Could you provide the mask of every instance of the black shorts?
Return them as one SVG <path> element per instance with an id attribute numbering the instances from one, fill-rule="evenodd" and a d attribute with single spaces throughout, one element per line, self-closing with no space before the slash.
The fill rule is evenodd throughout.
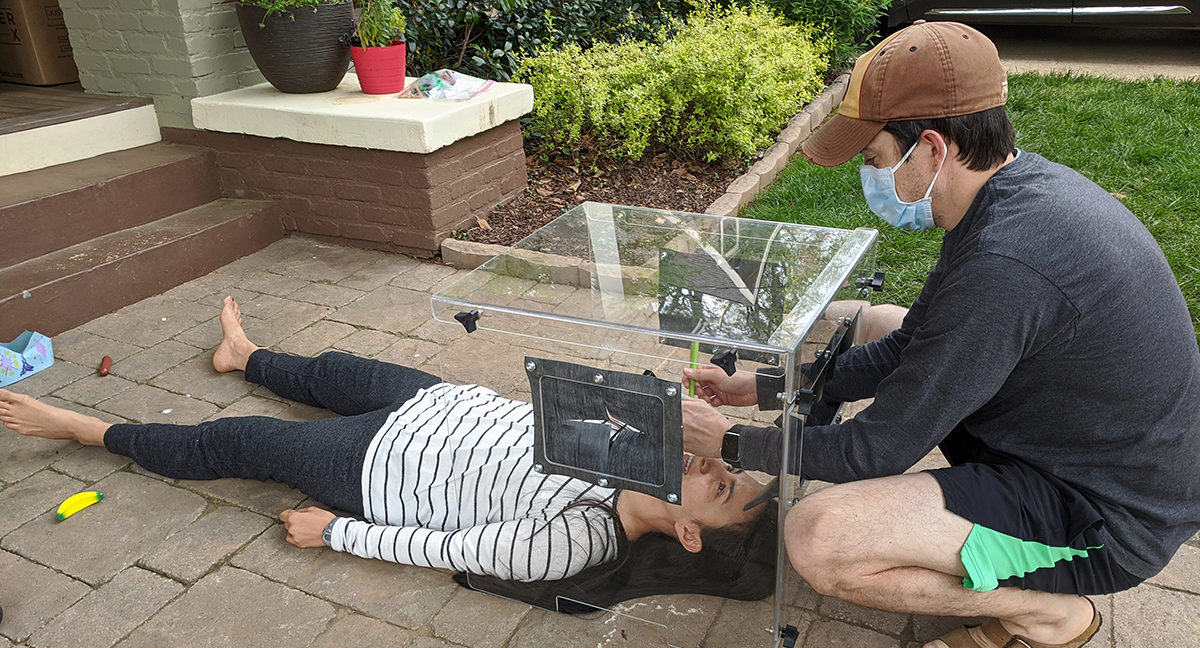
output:
<path id="1" fill-rule="evenodd" d="M 1017 587 L 1047 592 L 1091 595 L 1111 593 L 1136 586 L 1142 579 L 1127 572 L 1116 563 L 1107 547 L 1111 538 L 1098 512 L 1082 495 L 1067 485 L 1016 459 L 989 457 L 997 461 L 963 463 L 949 468 L 928 471 L 937 479 L 944 494 L 946 509 L 975 524 L 960 553 L 968 575 L 963 581 L 965 587 L 978 591 L 987 591 L 1000 587 Z"/>

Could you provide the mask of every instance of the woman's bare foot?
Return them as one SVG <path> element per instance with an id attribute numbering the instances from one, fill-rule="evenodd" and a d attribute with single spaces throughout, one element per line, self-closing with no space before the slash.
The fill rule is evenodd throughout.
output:
<path id="1" fill-rule="evenodd" d="M 75 440 L 84 445 L 103 446 L 104 434 L 111 425 L 93 417 L 48 405 L 28 396 L 0 389 L 0 422 L 6 427 L 22 435 L 51 439 Z"/>
<path id="2" fill-rule="evenodd" d="M 238 370 L 244 371 L 250 355 L 260 347 L 249 341 L 242 327 L 240 309 L 233 297 L 229 296 L 224 299 L 224 304 L 219 319 L 222 328 L 223 338 L 213 355 L 213 365 L 215 370 L 222 373 Z"/>

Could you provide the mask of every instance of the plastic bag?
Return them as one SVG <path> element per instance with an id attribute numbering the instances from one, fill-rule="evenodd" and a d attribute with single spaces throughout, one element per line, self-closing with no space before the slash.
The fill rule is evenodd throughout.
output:
<path id="1" fill-rule="evenodd" d="M 446 101 L 462 101 L 474 97 L 490 88 L 495 82 L 491 80 L 483 79 L 445 69 L 422 76 L 407 86 L 401 93 L 400 98 L 427 98 Z"/>

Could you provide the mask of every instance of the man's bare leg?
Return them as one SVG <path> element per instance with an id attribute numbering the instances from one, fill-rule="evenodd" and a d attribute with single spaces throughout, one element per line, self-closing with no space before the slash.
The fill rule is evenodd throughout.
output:
<path id="1" fill-rule="evenodd" d="M 242 318 L 239 307 L 233 297 L 227 296 L 224 300 L 223 307 L 219 319 L 222 329 L 222 341 L 214 352 L 212 362 L 215 370 L 222 373 L 233 371 L 245 371 L 246 365 L 251 354 L 262 347 L 257 346 L 248 339 L 242 327 Z"/>
<path id="2" fill-rule="evenodd" d="M 839 319 L 856 315 L 863 308 L 863 313 L 860 322 L 862 337 L 860 343 L 865 343 L 877 340 L 892 332 L 900 327 L 907 312 L 907 308 L 892 304 L 881 304 L 873 306 L 867 300 L 842 300 L 833 302 L 827 307 L 824 317 L 828 319 Z"/>
<path id="3" fill-rule="evenodd" d="M 998 617 L 1008 631 L 1045 644 L 1066 643 L 1081 634 L 1092 621 L 1092 605 L 1081 596 L 1005 588 L 980 593 L 963 588 L 962 579 L 966 574 L 958 554 L 973 526 L 971 522 L 945 510 L 940 486 L 931 475 L 920 473 L 861 481 L 829 487 L 801 500 L 786 518 L 786 542 L 793 566 L 818 592 L 869 607 L 900 612 L 941 616 Z M 946 648 L 941 641 L 932 641 L 925 648 Z"/>

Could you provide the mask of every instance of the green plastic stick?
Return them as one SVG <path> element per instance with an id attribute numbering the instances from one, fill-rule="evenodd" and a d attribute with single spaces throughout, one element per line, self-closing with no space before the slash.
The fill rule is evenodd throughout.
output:
<path id="1" fill-rule="evenodd" d="M 691 343 L 690 360 L 690 368 L 694 369 L 698 367 L 699 351 L 699 342 L 694 341 Z M 694 397 L 696 383 L 693 379 L 689 385 L 689 389 L 688 393 L 689 397 Z"/>

